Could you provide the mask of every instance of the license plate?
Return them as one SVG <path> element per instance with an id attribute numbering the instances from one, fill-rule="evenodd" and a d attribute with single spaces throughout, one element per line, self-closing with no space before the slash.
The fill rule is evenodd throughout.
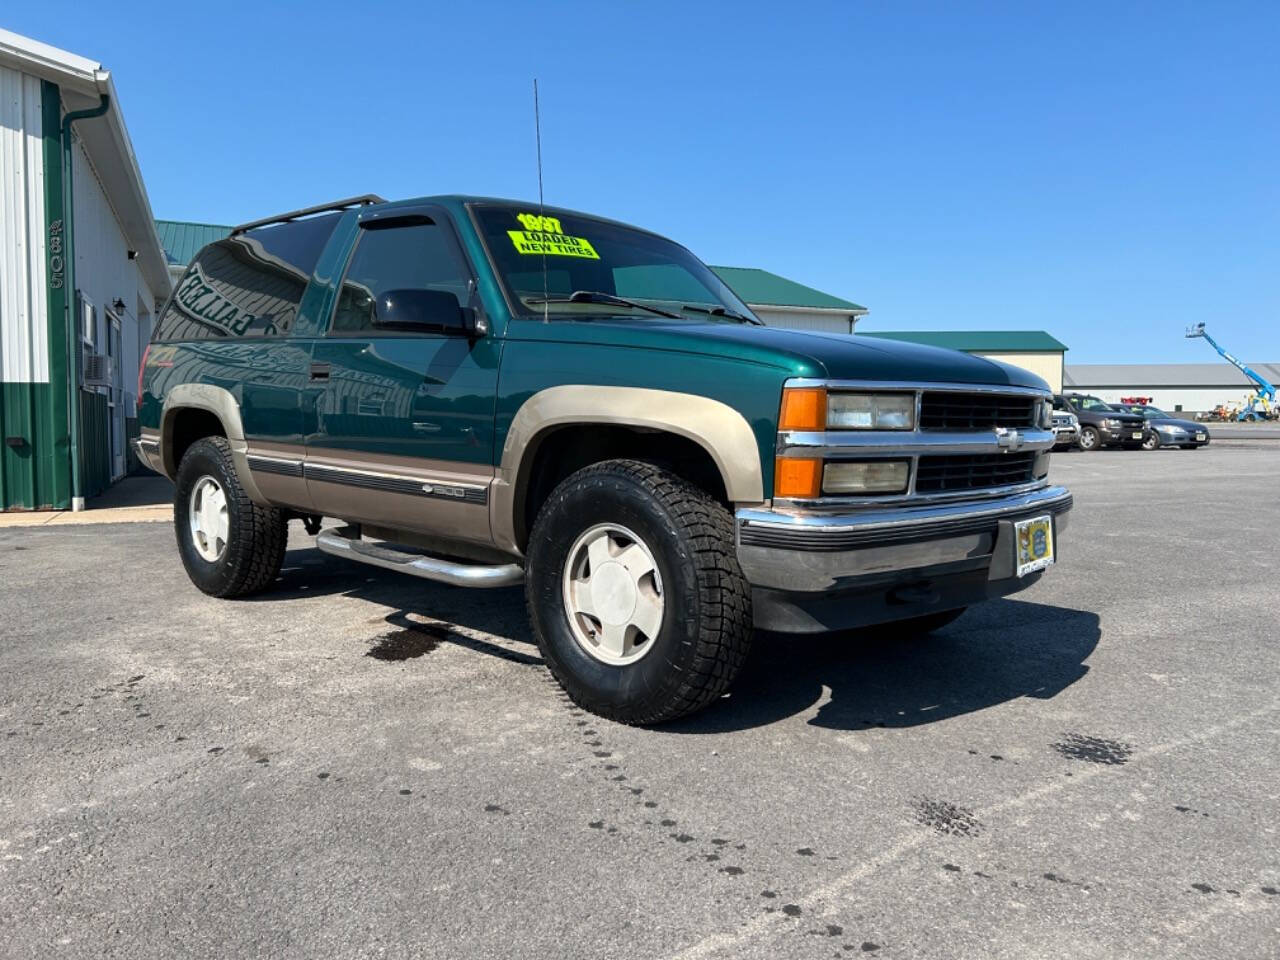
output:
<path id="1" fill-rule="evenodd" d="M 1141 431 L 1137 431 L 1132 433 L 1132 439 L 1138 440 L 1142 439 L 1143 435 Z"/>
<path id="2" fill-rule="evenodd" d="M 1021 577 L 1045 568 L 1054 563 L 1054 552 L 1052 518 L 1048 515 L 1014 522 L 1016 558 L 1016 576 Z"/>
<path id="3" fill-rule="evenodd" d="M 1206 434 L 1202 433 L 1195 434 L 1195 439 L 1198 441 L 1202 441 L 1206 439 Z"/>

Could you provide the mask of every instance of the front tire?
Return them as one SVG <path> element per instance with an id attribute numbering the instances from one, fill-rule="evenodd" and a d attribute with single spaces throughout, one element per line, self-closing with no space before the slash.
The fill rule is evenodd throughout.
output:
<path id="1" fill-rule="evenodd" d="M 282 566 L 287 542 L 287 522 L 281 510 L 258 505 L 248 498 L 236 475 L 229 442 L 224 437 L 207 437 L 193 443 L 183 455 L 175 483 L 175 530 L 182 562 L 192 582 L 204 593 L 221 598 L 239 597 L 260 591 L 276 579 Z"/>
<path id="2" fill-rule="evenodd" d="M 586 467 L 561 482 L 538 512 L 527 551 L 526 601 L 535 636 L 549 669 L 574 702 L 595 714 L 631 725 L 655 724 L 698 711 L 725 694 L 746 658 L 753 634 L 750 589 L 737 563 L 731 514 L 704 491 L 655 465 L 631 460 L 612 460 Z"/>
<path id="3" fill-rule="evenodd" d="M 1147 450 L 1157 450 L 1161 445 L 1160 437 L 1157 431 L 1152 430 L 1149 438 L 1142 443 L 1142 449 Z"/>
<path id="4" fill-rule="evenodd" d="M 1096 428 L 1089 426 L 1082 427 L 1078 443 L 1079 448 L 1083 451 L 1088 452 L 1096 451 L 1101 446 L 1101 438 Z"/>

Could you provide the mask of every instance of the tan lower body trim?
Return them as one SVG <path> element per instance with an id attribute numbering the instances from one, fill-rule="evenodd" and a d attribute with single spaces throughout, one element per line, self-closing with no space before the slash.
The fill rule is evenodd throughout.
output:
<path id="1" fill-rule="evenodd" d="M 485 545 L 492 543 L 487 504 L 494 471 L 489 465 L 376 454 L 328 448 L 304 448 L 300 446 L 253 442 L 247 460 L 260 487 L 269 491 L 273 502 L 357 523 L 374 524 Z"/>

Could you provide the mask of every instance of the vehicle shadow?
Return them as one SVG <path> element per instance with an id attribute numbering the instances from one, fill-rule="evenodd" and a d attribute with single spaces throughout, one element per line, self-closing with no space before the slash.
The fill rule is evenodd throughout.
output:
<path id="1" fill-rule="evenodd" d="M 1100 640 L 1100 620 L 1093 612 L 1006 598 L 979 604 L 950 625 L 930 635 L 906 635 L 892 625 L 837 635 L 805 637 L 757 633 L 751 657 L 727 697 L 706 711 L 662 727 L 666 731 L 691 734 L 724 732 L 758 727 L 807 710 L 822 699 L 826 687 L 832 694 L 808 723 L 837 730 L 912 727 L 982 710 L 1023 696 L 1049 700 L 1089 672 L 1085 662 Z"/>
<path id="2" fill-rule="evenodd" d="M 930 635 L 907 635 L 892 625 L 837 635 L 799 636 L 757 633 L 747 662 L 729 694 L 697 715 L 662 725 L 663 732 L 683 734 L 721 733 L 760 727 L 811 709 L 829 688 L 831 695 L 809 722 L 816 726 L 845 730 L 917 726 L 984 709 L 1021 697 L 1050 699 L 1088 673 L 1087 661 L 1100 639 L 1100 620 L 1093 612 L 1006 598 L 979 604 L 949 626 Z M 385 618 L 388 629 L 423 629 L 422 618 L 444 626 L 430 632 L 440 640 L 528 667 L 542 663 L 529 627 L 520 587 L 472 591 L 408 577 L 325 555 L 310 547 L 288 551 L 282 575 L 272 590 L 250 599 L 265 603 L 339 593 L 394 608 Z M 517 652 L 460 631 L 491 635 L 513 644 Z"/>

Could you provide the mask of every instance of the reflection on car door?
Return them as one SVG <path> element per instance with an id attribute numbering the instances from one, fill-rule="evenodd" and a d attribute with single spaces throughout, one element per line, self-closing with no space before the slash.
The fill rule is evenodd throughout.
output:
<path id="1" fill-rule="evenodd" d="M 445 213 L 429 206 L 409 214 L 363 222 L 347 265 L 327 333 L 315 341 L 311 359 L 311 377 L 325 382 L 317 411 L 317 432 L 308 438 L 306 477 L 316 511 L 368 524 L 423 531 L 467 541 L 489 544 L 488 495 L 493 475 L 493 422 L 499 352 L 496 340 L 460 334 L 379 329 L 375 323 L 377 298 L 388 291 L 422 289 L 452 292 L 464 306 L 473 298 L 474 280 Z"/>

